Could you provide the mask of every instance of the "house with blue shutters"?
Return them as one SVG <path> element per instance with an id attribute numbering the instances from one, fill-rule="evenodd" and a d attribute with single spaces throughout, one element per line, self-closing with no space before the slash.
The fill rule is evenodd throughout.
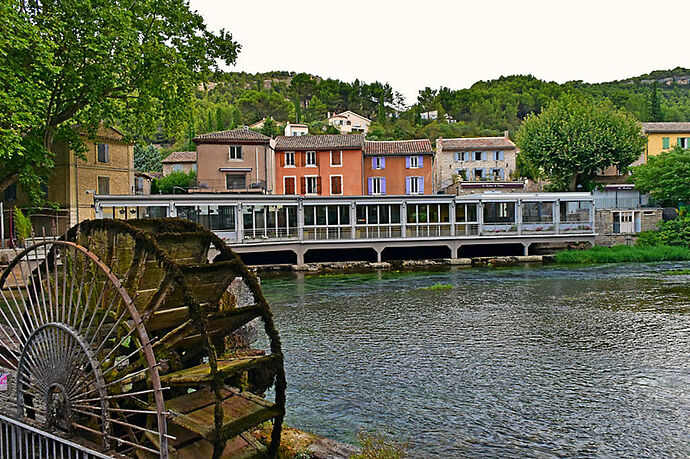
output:
<path id="1" fill-rule="evenodd" d="M 432 173 L 434 152 L 429 139 L 416 139 L 414 140 L 390 141 L 365 141 L 363 149 L 363 175 L 365 191 L 367 195 L 412 195 L 433 194 L 433 188 Z"/>
<path id="2" fill-rule="evenodd" d="M 516 168 L 516 146 L 508 137 L 508 131 L 501 137 L 485 137 L 442 139 L 437 139 L 434 175 L 434 182 L 437 190 L 442 190 L 458 182 L 493 181 L 505 181 L 510 179 Z"/>

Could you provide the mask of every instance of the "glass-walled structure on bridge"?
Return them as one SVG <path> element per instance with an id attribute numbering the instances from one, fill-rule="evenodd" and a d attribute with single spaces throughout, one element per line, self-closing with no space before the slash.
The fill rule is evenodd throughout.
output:
<path id="1" fill-rule="evenodd" d="M 318 197 L 251 195 L 102 196 L 95 196 L 96 212 L 99 218 L 127 219 L 173 217 L 188 219 L 212 230 L 231 243 L 246 243 L 291 241 L 400 239 L 513 237 L 585 234 L 594 234 L 594 200 L 588 193 L 495 194 L 487 193 L 467 196 L 449 196 L 443 195 L 386 197 Z"/>

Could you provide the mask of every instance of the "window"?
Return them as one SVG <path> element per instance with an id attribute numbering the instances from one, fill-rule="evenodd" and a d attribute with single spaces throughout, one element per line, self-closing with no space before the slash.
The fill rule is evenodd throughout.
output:
<path id="1" fill-rule="evenodd" d="M 316 152 L 314 151 L 308 151 L 306 152 L 305 153 L 305 165 L 309 167 L 315 167 L 317 164 L 316 156 Z"/>
<path id="2" fill-rule="evenodd" d="M 17 184 L 13 183 L 5 189 L 4 194 L 4 200 L 7 201 L 17 201 Z"/>
<path id="3" fill-rule="evenodd" d="M 474 161 L 482 161 L 482 152 L 478 151 L 476 151 L 473 153 L 473 157 Z"/>
<path id="4" fill-rule="evenodd" d="M 197 172 L 197 164 L 195 163 L 193 164 L 192 165 L 192 170 L 195 172 Z"/>
<path id="5" fill-rule="evenodd" d="M 319 190 L 319 181 L 317 176 L 308 176 L 304 178 L 303 194 L 318 194 Z"/>
<path id="6" fill-rule="evenodd" d="M 226 190 L 235 190 L 246 189 L 246 178 L 245 174 L 226 174 Z"/>
<path id="7" fill-rule="evenodd" d="M 294 167 L 295 165 L 295 153 L 293 152 L 285 152 L 284 155 L 284 165 L 287 167 Z"/>
<path id="8" fill-rule="evenodd" d="M 98 194 L 101 195 L 106 195 L 110 194 L 109 183 L 109 177 L 99 177 L 97 178 L 98 188 Z"/>
<path id="9" fill-rule="evenodd" d="M 102 163 L 109 163 L 109 145 L 107 144 L 97 144 L 97 162 Z"/>
<path id="10" fill-rule="evenodd" d="M 375 170 L 380 170 L 385 169 L 385 157 L 372 157 L 372 169 Z"/>
<path id="11" fill-rule="evenodd" d="M 502 151 L 497 151 L 493 154 L 495 162 L 496 161 L 503 161 L 504 159 L 504 152 Z"/>
<path id="12" fill-rule="evenodd" d="M 412 157 L 407 157 L 407 168 L 419 168 L 420 166 L 420 157 L 414 156 L 410 156 Z"/>
<path id="13" fill-rule="evenodd" d="M 482 180 L 484 177 L 484 169 L 480 168 L 475 168 L 474 171 L 474 179 L 477 180 Z"/>
<path id="14" fill-rule="evenodd" d="M 490 171 L 491 175 L 494 180 L 503 180 L 504 178 L 504 169 L 502 168 L 492 168 Z"/>
<path id="15" fill-rule="evenodd" d="M 386 177 L 369 177 L 368 180 L 368 195 L 386 195 Z"/>
<path id="16" fill-rule="evenodd" d="M 284 194 L 289 195 L 291 195 L 296 194 L 296 178 L 294 177 L 284 177 Z"/>
<path id="17" fill-rule="evenodd" d="M 424 194 L 424 177 L 406 177 L 406 194 Z"/>
<path id="18" fill-rule="evenodd" d="M 184 169 L 183 168 L 182 164 L 174 164 L 172 168 L 172 171 L 175 172 L 180 172 Z"/>
<path id="19" fill-rule="evenodd" d="M 331 166 L 341 166 L 342 164 L 342 151 L 337 150 L 339 151 L 331 151 Z"/>
<path id="20" fill-rule="evenodd" d="M 242 158 L 242 150 L 241 146 L 229 146 L 229 160 L 241 160 Z"/>
<path id="21" fill-rule="evenodd" d="M 331 183 L 331 190 L 330 194 L 333 195 L 339 195 L 343 194 L 342 185 L 342 176 L 340 175 L 334 175 L 330 177 Z"/>
<path id="22" fill-rule="evenodd" d="M 669 149 L 670 147 L 670 141 L 669 137 L 663 137 L 662 140 L 662 148 L 665 149 Z"/>
<path id="23" fill-rule="evenodd" d="M 686 149 L 690 148 L 690 138 L 686 137 L 678 137 L 677 139 L 677 143 L 681 148 Z"/>

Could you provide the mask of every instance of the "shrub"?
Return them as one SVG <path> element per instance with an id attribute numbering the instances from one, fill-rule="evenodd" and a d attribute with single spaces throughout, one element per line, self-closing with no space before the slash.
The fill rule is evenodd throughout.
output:
<path id="1" fill-rule="evenodd" d="M 27 238 L 31 237 L 32 226 L 31 221 L 29 217 L 24 215 L 20 208 L 16 207 L 14 209 L 14 225 L 16 236 L 22 243 Z"/>

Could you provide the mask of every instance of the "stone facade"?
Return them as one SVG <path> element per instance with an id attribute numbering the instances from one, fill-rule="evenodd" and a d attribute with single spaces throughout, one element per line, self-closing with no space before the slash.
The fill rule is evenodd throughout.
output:
<path id="1" fill-rule="evenodd" d="M 128 195 L 134 192 L 134 166 L 133 145 L 123 140 L 123 135 L 115 129 L 100 127 L 94 139 L 81 138 L 87 148 L 83 159 L 76 156 L 63 141 L 54 144 L 55 166 L 48 183 L 47 200 L 58 203 L 60 207 L 69 211 L 69 227 L 83 220 L 95 218 L 93 194 Z"/>
<path id="2" fill-rule="evenodd" d="M 662 208 L 639 208 L 637 209 L 597 209 L 595 215 L 595 228 L 596 232 L 595 245 L 610 246 L 623 244 L 634 245 L 640 232 L 645 231 L 655 230 L 662 219 Z M 629 231 L 622 227 L 626 224 L 620 225 L 616 225 L 617 213 L 627 214 L 631 219 Z"/>
<path id="3" fill-rule="evenodd" d="M 509 180 L 516 167 L 516 145 L 509 140 L 507 134 L 503 137 L 466 138 L 450 139 L 438 139 L 436 143 L 436 150 L 434 180 L 436 190 L 442 190 L 456 182 L 464 180 L 469 181 L 502 181 Z"/>

